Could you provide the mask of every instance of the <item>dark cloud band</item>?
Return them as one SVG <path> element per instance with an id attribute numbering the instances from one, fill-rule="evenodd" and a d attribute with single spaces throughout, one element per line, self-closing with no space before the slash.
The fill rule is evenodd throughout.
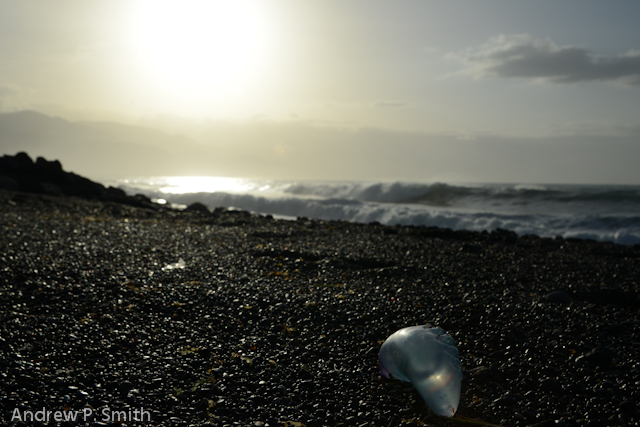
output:
<path id="1" fill-rule="evenodd" d="M 462 56 L 463 61 L 469 66 L 469 71 L 477 77 L 520 78 L 540 79 L 557 83 L 571 83 L 587 81 L 616 81 L 627 85 L 640 86 L 640 51 L 632 51 L 625 54 L 613 57 L 596 56 L 586 49 L 568 46 L 562 47 L 547 39 L 538 39 L 525 35 L 495 37 L 478 49 L 465 52 Z"/>

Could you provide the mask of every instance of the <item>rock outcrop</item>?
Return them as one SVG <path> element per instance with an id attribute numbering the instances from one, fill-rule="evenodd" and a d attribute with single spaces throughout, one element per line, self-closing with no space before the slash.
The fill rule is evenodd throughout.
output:
<path id="1" fill-rule="evenodd" d="M 74 196 L 89 199 L 117 202 L 133 206 L 157 209 L 164 207 L 151 201 L 148 197 L 141 195 L 129 196 L 123 190 L 113 187 L 108 187 L 71 172 L 64 172 L 61 163 L 57 160 L 48 161 L 42 157 L 38 157 L 35 162 L 26 152 L 19 152 L 15 156 L 7 155 L 0 157 L 0 189 L 33 193 L 66 196 Z"/>

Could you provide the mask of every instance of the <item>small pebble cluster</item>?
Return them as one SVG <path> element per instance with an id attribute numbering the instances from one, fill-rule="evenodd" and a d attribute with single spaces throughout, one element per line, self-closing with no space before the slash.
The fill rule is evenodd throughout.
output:
<path id="1" fill-rule="evenodd" d="M 505 426 L 599 426 L 630 425 L 639 422 L 640 382 L 640 248 L 580 240 L 544 239 L 501 231 L 479 233 L 424 227 L 398 227 L 305 219 L 287 221 L 237 210 L 192 208 L 184 211 L 144 208 L 110 202 L 0 190 L 0 423 L 15 425 L 33 425 L 14 417 L 27 411 L 91 411 L 94 425 L 111 424 L 101 414 L 118 413 L 123 417 L 143 408 L 150 420 L 120 419 L 120 425 L 279 426 L 343 426 L 456 425 L 454 421 L 433 415 L 410 383 L 381 379 L 377 363 L 381 343 L 399 328 L 429 323 L 444 329 L 456 340 L 464 373 L 459 415 Z M 83 424 L 63 420 L 60 425 Z"/>

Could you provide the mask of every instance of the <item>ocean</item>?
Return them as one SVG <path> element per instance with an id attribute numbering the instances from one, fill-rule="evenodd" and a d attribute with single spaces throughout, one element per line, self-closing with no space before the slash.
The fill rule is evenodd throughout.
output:
<path id="1" fill-rule="evenodd" d="M 596 185 L 466 184 L 387 182 L 319 181 L 285 181 L 216 177 L 153 177 L 119 180 L 106 183 L 120 188 L 131 194 L 143 194 L 179 208 L 197 201 L 212 207 L 236 208 L 287 219 L 294 219 L 301 216 L 327 220 L 342 220 L 362 223 L 377 222 L 389 225 L 423 225 L 480 231 L 500 228 L 513 231 L 520 235 L 533 234 L 543 237 L 585 238 L 628 245 L 640 244 L 640 186 Z"/>

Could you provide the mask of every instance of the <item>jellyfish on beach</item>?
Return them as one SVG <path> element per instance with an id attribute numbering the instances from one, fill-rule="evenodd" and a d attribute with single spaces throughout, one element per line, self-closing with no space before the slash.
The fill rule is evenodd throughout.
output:
<path id="1" fill-rule="evenodd" d="M 459 353 L 453 338 L 440 328 L 429 325 L 424 325 L 404 328 L 394 333 L 383 343 L 379 353 L 379 363 L 381 375 L 386 378 L 395 378 L 412 383 L 428 406 L 435 414 L 447 417 L 453 416 L 457 410 L 460 398 L 462 374 Z"/>

